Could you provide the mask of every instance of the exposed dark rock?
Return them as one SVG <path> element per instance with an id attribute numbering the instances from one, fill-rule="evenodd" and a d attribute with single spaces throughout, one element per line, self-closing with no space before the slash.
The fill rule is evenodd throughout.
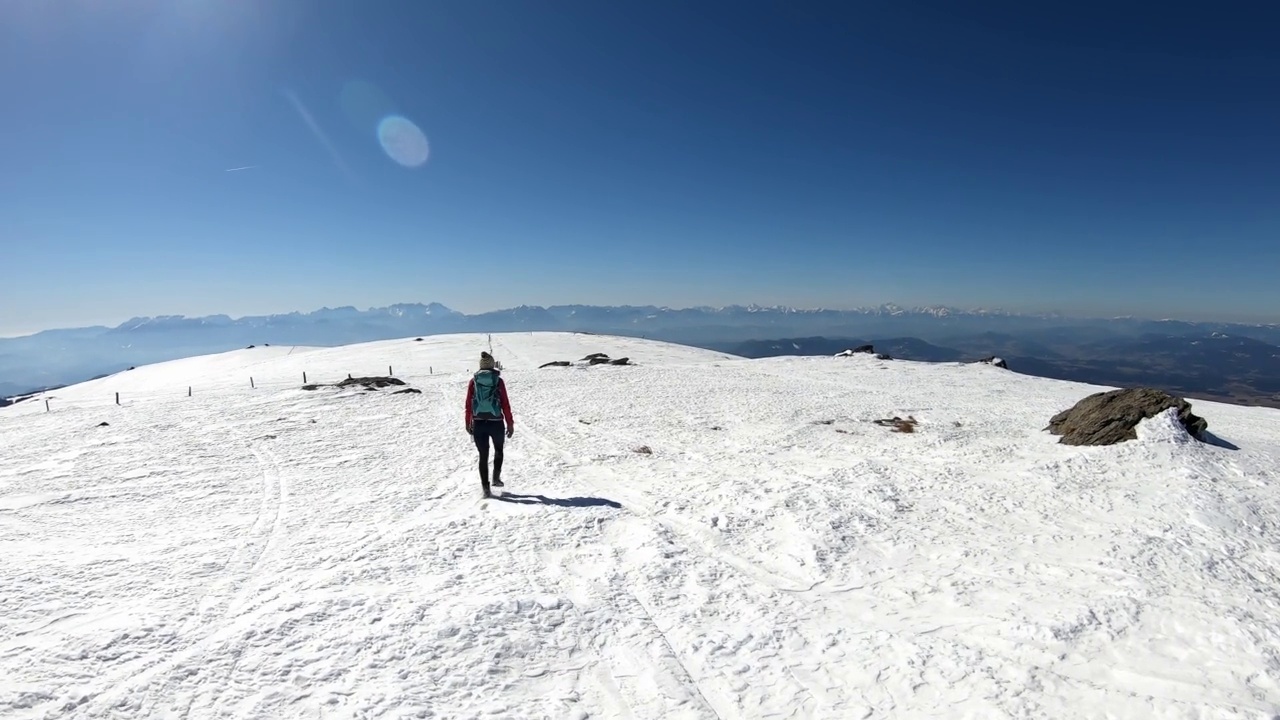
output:
<path id="1" fill-rule="evenodd" d="M 650 455 L 653 453 L 652 449 L 647 446 L 639 446 L 641 447 L 634 448 L 633 451 L 634 453 Z"/>
<path id="2" fill-rule="evenodd" d="M 421 390 L 414 388 L 406 388 L 396 391 L 392 394 L 421 394 Z"/>
<path id="3" fill-rule="evenodd" d="M 1132 388 L 1097 393 L 1080 400 L 1074 407 L 1054 415 L 1046 429 L 1052 433 L 1061 436 L 1060 443 L 1070 445 L 1109 445 L 1137 438 L 1136 427 L 1142 420 L 1153 417 L 1170 408 L 1176 408 L 1179 421 L 1191 436 L 1203 441 L 1208 421 L 1193 414 L 1189 402 L 1153 388 Z"/>
<path id="4" fill-rule="evenodd" d="M 631 364 L 629 358 L 623 357 L 625 358 L 620 358 L 612 360 L 608 363 L 612 365 L 623 366 Z"/>
<path id="5" fill-rule="evenodd" d="M 595 353 L 585 356 L 581 361 L 588 361 L 600 358 L 608 359 L 609 356 L 605 353 Z"/>
<path id="6" fill-rule="evenodd" d="M 134 366 L 132 366 L 128 368 L 128 371 L 131 371 L 136 369 L 136 367 Z"/>
<path id="7" fill-rule="evenodd" d="M 990 364 L 996 367 L 1007 369 L 1007 364 L 1005 360 L 996 356 L 989 356 L 976 361 L 974 362 Z"/>
<path id="8" fill-rule="evenodd" d="M 869 344 L 865 344 L 849 349 L 847 349 L 837 354 L 836 357 L 850 357 L 856 354 L 875 354 L 873 345 Z"/>
<path id="9" fill-rule="evenodd" d="M 422 337 L 418 337 L 413 341 L 418 342 L 422 342 L 423 340 L 423 338 Z"/>
<path id="10" fill-rule="evenodd" d="M 568 367 L 572 365 L 572 363 L 568 361 L 554 361 L 543 364 L 539 368 L 558 367 Z"/>
<path id="11" fill-rule="evenodd" d="M 336 386 L 344 388 L 356 385 L 363 386 L 370 389 L 405 385 L 405 382 L 397 378 L 381 376 L 372 376 L 368 377 L 350 377 L 337 383 Z"/>
<path id="12" fill-rule="evenodd" d="M 597 365 L 608 364 L 612 361 L 606 356 L 600 357 L 592 357 L 588 359 L 588 364 L 592 366 Z"/>
<path id="13" fill-rule="evenodd" d="M 905 419 L 895 416 L 893 418 L 873 420 L 875 424 L 892 428 L 894 432 L 907 433 L 913 433 L 915 428 L 919 423 L 912 415 Z"/>
<path id="14" fill-rule="evenodd" d="M 250 345 L 245 349 L 254 349 L 255 347 L 255 345 Z"/>
<path id="15" fill-rule="evenodd" d="M 877 353 L 876 358 L 880 360 L 891 360 L 893 359 L 890 355 L 882 353 Z"/>
<path id="16" fill-rule="evenodd" d="M 103 421 L 96 426 L 99 427 L 108 427 L 109 423 L 105 421 Z"/>
<path id="17" fill-rule="evenodd" d="M 822 420 L 816 420 L 811 423 L 817 425 L 832 425 L 835 421 L 832 419 L 826 419 Z"/>
<path id="18" fill-rule="evenodd" d="M 349 377 L 337 383 L 330 384 L 318 383 L 306 384 L 302 386 L 303 390 L 313 391 L 323 387 L 333 387 L 344 388 L 359 387 L 366 391 L 370 391 L 393 386 L 402 386 L 407 384 L 399 378 L 378 376 L 368 377 Z"/>
<path id="19" fill-rule="evenodd" d="M 0 397 L 0 407 L 6 407 L 13 404 L 13 402 L 10 398 L 4 397 Z"/>

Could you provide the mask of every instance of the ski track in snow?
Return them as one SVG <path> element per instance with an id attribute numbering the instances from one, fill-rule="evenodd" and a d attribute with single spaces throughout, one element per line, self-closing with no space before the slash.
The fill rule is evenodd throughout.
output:
<path id="1" fill-rule="evenodd" d="M 1189 441 L 1166 417 L 1145 422 L 1139 440 L 1108 448 L 1066 448 L 1042 430 L 1050 416 L 1096 388 L 1022 376 L 985 365 L 932 365 L 858 357 L 746 361 L 655 343 L 600 336 L 493 335 L 511 392 L 518 428 L 506 451 L 506 498 L 482 500 L 461 406 L 469 368 L 486 336 L 385 342 L 334 349 L 263 348 L 148 367 L 57 392 L 55 413 L 29 402 L 0 410 L 0 661 L 0 718 L 909 718 L 1280 718 L 1279 412 L 1195 401 L 1195 408 L 1237 451 Z M 361 365 L 395 367 L 422 395 L 298 390 L 302 369 L 321 382 L 343 378 Z M 597 351 L 630 356 L 639 366 L 534 369 L 538 364 Z M 919 419 L 915 434 L 898 434 L 869 421 L 895 415 Z M 118 407 L 103 398 L 123 387 L 128 400 Z"/>

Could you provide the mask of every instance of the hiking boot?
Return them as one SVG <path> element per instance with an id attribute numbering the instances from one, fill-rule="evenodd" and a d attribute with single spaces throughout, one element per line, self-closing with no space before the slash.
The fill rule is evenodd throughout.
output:
<path id="1" fill-rule="evenodd" d="M 504 487 L 504 483 L 499 479 L 495 478 L 491 483 L 493 487 Z"/>

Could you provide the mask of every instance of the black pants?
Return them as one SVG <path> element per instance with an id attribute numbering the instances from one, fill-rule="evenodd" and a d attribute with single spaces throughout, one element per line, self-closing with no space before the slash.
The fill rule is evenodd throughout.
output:
<path id="1" fill-rule="evenodd" d="M 502 420 L 474 419 L 473 424 L 473 438 L 479 453 L 479 469 L 482 485 L 487 490 L 489 486 L 489 470 L 488 466 L 490 441 L 492 441 L 494 451 L 493 476 L 494 480 L 500 480 L 503 460 L 503 449 L 505 437 L 505 424 Z"/>

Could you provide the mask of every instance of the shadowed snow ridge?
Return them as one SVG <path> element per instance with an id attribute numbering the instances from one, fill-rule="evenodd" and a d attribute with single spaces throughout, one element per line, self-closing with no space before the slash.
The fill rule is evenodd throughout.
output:
<path id="1" fill-rule="evenodd" d="M 1271 718 L 1280 706 L 1280 495 L 1280 411 L 1194 401 L 1222 444 L 1193 443 L 1168 412 L 1142 422 L 1136 440 L 1106 447 L 1067 447 L 1042 429 L 1049 418 L 1100 388 L 1028 377 L 983 364 L 925 364 L 860 357 L 744 360 L 673 345 L 599 336 L 542 333 L 412 338 L 330 349 L 259 348 L 150 366 L 50 393 L 50 413 L 39 398 L 0 410 L 0 718 L 123 718 L 201 717 L 804 718 Z M 468 375 L 489 345 L 504 368 L 517 424 L 503 471 L 508 497 L 482 501 L 462 406 Z M 303 372 L 311 384 L 390 374 L 422 393 L 302 391 Z M 633 360 L 635 367 L 537 367 L 597 352 Z M 875 422 L 895 416 L 915 420 L 909 434 Z"/>

